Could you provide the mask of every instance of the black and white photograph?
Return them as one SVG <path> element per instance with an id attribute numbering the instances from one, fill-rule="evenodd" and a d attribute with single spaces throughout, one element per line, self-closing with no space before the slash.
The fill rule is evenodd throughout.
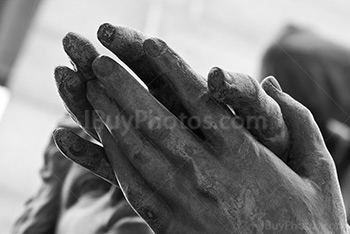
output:
<path id="1" fill-rule="evenodd" d="M 221 0 L 0 0 L 0 233 L 9 234 L 350 234 L 350 2 L 338 0 L 329 1 L 275 0 L 249 1 Z"/>

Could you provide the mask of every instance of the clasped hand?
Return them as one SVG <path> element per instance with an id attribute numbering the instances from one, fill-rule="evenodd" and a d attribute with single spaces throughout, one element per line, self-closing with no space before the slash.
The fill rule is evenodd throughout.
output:
<path id="1" fill-rule="evenodd" d="M 320 132 L 310 112 L 303 106 L 281 90 L 276 80 L 270 76 L 260 84 L 248 75 L 227 72 L 217 67 L 211 69 L 207 81 L 191 69 L 187 63 L 160 39 L 148 38 L 132 29 L 104 24 L 99 28 L 98 37 L 102 44 L 115 54 L 127 67 L 106 56 L 100 56 L 87 40 L 75 34 L 69 33 L 63 41 L 65 50 L 75 65 L 76 71 L 63 67 L 57 67 L 55 76 L 59 93 L 72 117 L 101 144 L 93 144 L 82 139 L 67 129 L 57 129 L 54 133 L 56 144 L 67 157 L 121 188 L 128 201 L 143 219 L 148 223 L 155 233 L 347 233 L 346 216 L 333 161 L 326 148 Z M 128 69 L 132 70 L 146 86 L 147 90 Z"/>

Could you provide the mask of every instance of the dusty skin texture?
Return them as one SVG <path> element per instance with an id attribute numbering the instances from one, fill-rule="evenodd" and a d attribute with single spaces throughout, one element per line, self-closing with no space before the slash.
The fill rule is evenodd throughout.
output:
<path id="1" fill-rule="evenodd" d="M 197 134 L 182 123 L 174 111 L 141 85 L 121 66 L 110 58 L 103 56 L 94 60 L 92 68 L 98 80 L 89 80 L 85 86 L 88 100 L 100 117 L 93 122 L 105 153 L 117 177 L 118 182 L 129 202 L 156 233 L 330 233 L 346 233 L 348 229 L 343 203 L 336 175 L 334 164 L 325 146 L 318 128 L 308 110 L 274 85 L 277 81 L 269 77 L 261 86 L 269 96 L 274 99 L 279 106 L 290 133 L 291 143 L 287 165 L 256 139 L 245 129 L 221 128 L 220 120 L 234 118 L 233 114 L 228 107 L 214 99 L 207 87 L 205 80 L 198 75 L 172 50 L 163 41 L 154 38 L 143 41 L 144 62 L 149 65 L 142 68 L 152 70 L 143 74 L 158 74 L 154 78 L 138 76 L 143 80 L 150 83 L 155 79 L 169 87 L 169 97 L 175 97 L 189 115 L 206 124 L 199 127 Z M 140 41 L 131 39 L 123 32 L 131 29 L 116 27 L 114 33 L 103 32 L 113 26 L 107 24 L 100 27 L 98 35 L 105 35 L 103 44 L 113 47 L 112 51 L 118 56 L 118 46 L 111 46 L 114 41 L 120 40 L 127 45 L 138 50 Z M 69 152 L 72 159 L 82 155 L 74 155 L 75 143 L 69 131 L 59 128 L 54 134 L 56 141 L 62 152 Z M 122 120 L 134 118 L 139 110 L 151 113 L 141 122 L 128 125 Z M 75 79 L 86 80 L 78 76 L 71 76 L 72 81 L 67 82 L 56 77 L 57 84 L 76 83 Z M 170 127 L 154 120 L 165 120 L 176 123 Z M 212 116 L 209 120 L 203 121 L 208 116 Z M 139 57 L 134 55 L 129 60 Z M 239 113 L 239 106 L 234 111 Z M 133 36 L 138 32 L 131 31 Z"/>
<path id="2" fill-rule="evenodd" d="M 68 33 L 63 40 L 63 48 L 71 60 L 75 71 L 67 67 L 62 66 L 55 69 L 55 78 L 61 81 L 66 80 L 65 84 L 57 83 L 59 93 L 66 106 L 67 110 L 71 116 L 79 125 L 83 126 L 85 131 L 98 141 L 97 135 L 92 125 L 92 108 L 85 96 L 86 89 L 85 84 L 86 81 L 96 78 L 91 68 L 92 61 L 99 55 L 90 42 L 85 38 L 74 33 Z M 69 77 L 75 77 L 76 75 L 80 79 L 72 79 Z M 68 84 L 71 80 L 73 82 Z"/>
<path id="3" fill-rule="evenodd" d="M 242 117 L 245 122 L 245 126 L 257 139 L 285 162 L 287 162 L 290 143 L 289 132 L 283 118 L 281 110 L 279 106 L 274 99 L 267 95 L 263 88 L 259 84 L 257 80 L 252 78 L 248 75 L 230 72 L 227 72 L 219 68 L 213 68 L 208 75 L 208 87 L 213 97 L 217 100 L 229 106 L 234 110 L 236 110 L 236 114 Z"/>

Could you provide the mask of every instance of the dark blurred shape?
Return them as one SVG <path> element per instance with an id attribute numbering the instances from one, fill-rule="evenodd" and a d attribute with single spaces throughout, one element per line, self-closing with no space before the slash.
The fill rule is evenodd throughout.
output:
<path id="1" fill-rule="evenodd" d="M 10 72 L 20 50 L 35 13 L 41 0 L 0 0 L 0 85 L 6 86 Z"/>
<path id="2" fill-rule="evenodd" d="M 329 136 L 325 128 L 328 120 L 332 118 L 349 125 L 350 121 L 347 121 L 350 115 L 350 76 L 350 50 L 344 47 L 331 42 L 322 38 L 309 30 L 297 28 L 293 26 L 288 26 L 284 30 L 280 37 L 269 47 L 263 59 L 262 70 L 262 77 L 272 75 L 276 77 L 285 91 L 309 108 L 314 115 L 317 122 L 320 126 L 326 140 Z"/>
<path id="3" fill-rule="evenodd" d="M 329 150 L 332 155 L 336 165 L 339 179 L 341 185 L 348 214 L 350 217 L 350 126 L 350 49 L 323 38 L 310 30 L 290 25 L 282 29 L 282 32 L 266 51 L 262 63 L 261 78 L 271 75 L 277 79 L 284 91 L 309 108 L 319 126 Z"/>
<path id="4" fill-rule="evenodd" d="M 287 26 L 277 40 L 273 42 L 264 55 L 262 65 L 262 78 L 272 74 L 279 82 L 283 90 L 310 109 L 314 116 L 320 128 L 329 149 L 332 153 L 336 139 L 333 139 L 333 134 L 327 128 L 327 122 L 333 119 L 350 126 L 350 106 L 350 50 L 342 46 L 329 41 L 317 35 L 310 30 L 298 28 L 294 26 Z"/>
<path id="5" fill-rule="evenodd" d="M 23 211 L 14 223 L 12 233 L 17 234 L 60 234 L 73 233 L 78 234 L 82 233 L 87 234 L 152 234 L 153 232 L 148 226 L 135 212 L 127 202 L 119 188 L 112 185 L 84 168 L 64 157 L 51 139 L 44 154 L 44 165 L 40 172 L 42 184 L 37 194 L 27 201 Z M 92 141 L 94 140 L 88 135 L 76 124 L 67 116 L 59 123 L 59 127 L 67 128 L 84 139 Z"/>

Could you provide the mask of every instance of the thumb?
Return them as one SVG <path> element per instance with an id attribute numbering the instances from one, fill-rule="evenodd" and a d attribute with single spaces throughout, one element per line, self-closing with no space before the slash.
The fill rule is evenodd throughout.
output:
<path id="1" fill-rule="evenodd" d="M 274 77 L 268 77 L 262 82 L 262 86 L 268 95 L 269 95 L 279 104 L 285 121 L 290 131 L 291 143 L 288 166 L 302 177 L 311 179 L 314 181 L 322 181 L 336 179 L 335 165 L 325 145 L 323 138 L 311 112 L 307 108 L 287 94 L 281 91 L 278 87 L 280 87 L 277 81 Z"/>

